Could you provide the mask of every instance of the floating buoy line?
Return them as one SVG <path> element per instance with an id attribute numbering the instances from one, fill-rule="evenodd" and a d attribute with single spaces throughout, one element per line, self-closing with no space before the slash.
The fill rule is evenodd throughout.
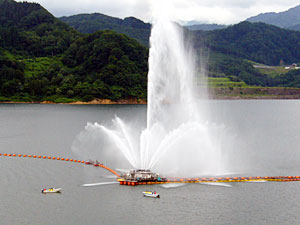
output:
<path id="1" fill-rule="evenodd" d="M 81 164 L 89 164 L 91 163 L 82 160 L 78 160 L 69 158 L 62 157 L 46 156 L 38 155 L 16 154 L 0 153 L 0 156 L 11 157 L 28 158 L 41 159 L 58 160 L 58 161 L 71 162 Z M 115 171 L 108 167 L 104 165 L 99 163 L 100 164 L 94 164 L 94 166 L 101 167 L 107 170 L 112 173 L 118 177 L 120 177 L 120 175 Z"/>
<path id="2" fill-rule="evenodd" d="M 134 186 L 139 185 L 163 184 L 174 183 L 201 183 L 232 182 L 259 182 L 268 181 L 283 182 L 300 181 L 300 176 L 250 176 L 248 177 L 212 177 L 202 178 L 204 177 L 198 178 L 167 178 L 166 181 L 161 181 L 149 182 L 151 181 L 143 182 L 129 181 L 121 179 L 118 179 L 118 182 L 122 185 Z M 40 159 L 44 159 L 60 161 L 69 162 L 87 165 L 93 165 L 96 167 L 100 167 L 105 169 L 112 173 L 118 177 L 121 177 L 117 172 L 110 168 L 100 163 L 96 164 L 92 164 L 88 161 L 86 161 L 61 157 L 48 156 L 24 154 L 16 154 L 0 153 L 0 156 L 8 157 L 27 158 Z"/>

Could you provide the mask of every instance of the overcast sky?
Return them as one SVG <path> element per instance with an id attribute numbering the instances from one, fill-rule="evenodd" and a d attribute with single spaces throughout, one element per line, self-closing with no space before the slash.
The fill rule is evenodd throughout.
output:
<path id="1" fill-rule="evenodd" d="M 300 4 L 299 0 L 158 0 L 78 0 L 26 0 L 29 2 L 35 2 L 39 3 L 51 13 L 58 17 L 63 16 L 68 16 L 83 13 L 92 13 L 96 12 L 105 14 L 110 16 L 122 18 L 130 16 L 133 16 L 149 23 L 152 20 L 153 2 L 171 2 L 173 6 L 162 7 L 163 11 L 168 11 L 172 19 L 179 21 L 200 21 L 206 23 L 231 24 L 237 23 L 244 20 L 249 17 L 265 12 L 277 12 L 284 11 Z"/>

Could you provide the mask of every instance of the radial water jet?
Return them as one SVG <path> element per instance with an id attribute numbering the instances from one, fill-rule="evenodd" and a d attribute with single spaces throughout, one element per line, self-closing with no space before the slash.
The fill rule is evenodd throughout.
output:
<path id="1" fill-rule="evenodd" d="M 153 170 L 166 175 L 187 176 L 194 176 L 208 174 L 218 174 L 227 172 L 222 153 L 222 136 L 224 132 L 224 127 L 209 123 L 205 116 L 207 108 L 203 106 L 199 100 L 195 99 L 195 83 L 205 79 L 205 74 L 196 73 L 196 63 L 200 61 L 195 55 L 184 31 L 179 25 L 163 17 L 157 18 L 153 21 L 150 42 L 147 105 L 147 118 L 146 127 L 138 135 L 133 133 L 127 124 L 117 116 L 113 120 L 113 129 L 97 123 L 93 124 L 89 123 L 73 144 L 73 151 L 83 157 L 90 154 L 85 151 L 91 143 L 98 142 L 97 150 L 93 149 L 94 153 L 102 159 L 110 160 L 118 168 L 129 168 L 147 170 Z"/>

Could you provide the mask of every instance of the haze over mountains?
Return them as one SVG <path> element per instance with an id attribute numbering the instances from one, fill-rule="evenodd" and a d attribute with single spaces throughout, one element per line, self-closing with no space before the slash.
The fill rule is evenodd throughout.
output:
<path id="1" fill-rule="evenodd" d="M 282 12 L 277 12 L 279 13 L 274 12 L 262 13 L 258 15 L 250 17 L 251 18 L 246 19 L 246 21 L 251 22 L 261 22 L 272 25 L 277 26 L 281 28 L 296 30 L 300 30 L 300 5 L 297 6 Z M 207 30 L 207 31 L 211 30 L 222 29 L 227 27 L 226 25 L 214 24 L 207 24 L 195 21 L 190 21 L 185 25 L 188 29 L 193 30 Z"/>

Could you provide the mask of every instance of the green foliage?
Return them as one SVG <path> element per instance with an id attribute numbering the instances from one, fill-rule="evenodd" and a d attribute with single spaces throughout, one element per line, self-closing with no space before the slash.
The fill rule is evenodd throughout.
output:
<path id="1" fill-rule="evenodd" d="M 270 86 L 274 86 L 291 87 L 295 87 L 300 88 L 300 70 L 293 70 L 285 74 L 280 74 L 282 75 L 277 76 L 270 80 Z"/>
<path id="2" fill-rule="evenodd" d="M 74 73 L 82 75 L 74 91 L 75 94 L 83 97 L 88 95 L 103 98 L 108 98 L 114 100 L 132 98 L 145 98 L 146 94 L 147 74 L 148 66 L 147 64 L 148 50 L 137 42 L 123 35 L 117 34 L 112 31 L 101 31 L 81 38 L 74 42 L 66 52 L 62 60 L 65 65 Z"/>
<path id="3" fill-rule="evenodd" d="M 68 26 L 57 19 L 46 10 L 36 3 L 18 2 L 5 0 L 0 2 L 0 47 L 10 50 L 16 50 L 25 55 L 38 56 L 51 56 L 61 54 L 69 47 L 70 43 L 76 39 L 80 34 Z"/>
<path id="4" fill-rule="evenodd" d="M 221 87 L 230 88 L 243 87 L 243 88 L 250 87 L 244 82 L 233 81 L 228 78 L 209 78 L 211 77 L 207 78 L 207 86 L 212 88 Z"/>
<path id="5" fill-rule="evenodd" d="M 65 103 L 76 100 L 88 101 L 98 98 L 105 98 L 113 100 L 132 98 L 146 98 L 147 73 L 148 67 L 147 62 L 148 50 L 136 41 L 124 35 L 118 34 L 112 31 L 104 31 L 86 35 L 80 34 L 53 16 L 38 4 L 25 2 L 21 3 L 10 0 L 1 0 L 0 5 L 0 94 L 4 100 L 19 101 L 49 101 Z M 126 19 L 127 25 L 138 29 L 141 23 L 132 19 Z"/>

